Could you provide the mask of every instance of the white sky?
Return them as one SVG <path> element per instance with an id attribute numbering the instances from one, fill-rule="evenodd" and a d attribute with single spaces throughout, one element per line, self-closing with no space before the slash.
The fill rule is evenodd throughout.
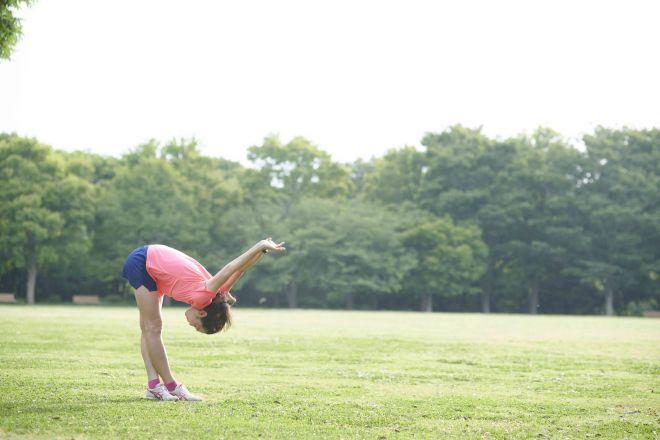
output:
<path id="1" fill-rule="evenodd" d="M 164 142 L 174 137 L 197 137 L 205 153 L 245 162 L 246 149 L 270 133 L 279 133 L 284 140 L 302 134 L 343 162 L 368 157 L 405 144 L 417 145 L 426 131 L 440 131 L 453 123 L 483 127 L 488 135 L 508 136 L 546 125 L 574 138 L 598 125 L 643 127 L 660 126 L 660 2 L 622 1 L 384 1 L 144 1 L 38 0 L 32 7 L 21 11 L 25 33 L 10 62 L 0 62 L 0 130 L 33 137 L 62 150 L 82 149 L 105 154 L 119 154 L 151 138 Z"/>

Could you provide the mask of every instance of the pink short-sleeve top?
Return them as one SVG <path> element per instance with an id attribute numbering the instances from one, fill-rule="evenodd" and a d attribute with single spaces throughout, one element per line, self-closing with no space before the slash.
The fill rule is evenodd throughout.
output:
<path id="1" fill-rule="evenodd" d="M 182 252 L 164 245 L 157 244 L 148 246 L 146 261 L 146 270 L 156 283 L 158 294 L 170 296 L 176 300 L 190 304 L 194 308 L 201 310 L 211 303 L 216 296 L 216 292 L 207 291 L 205 282 L 211 278 L 210 274 L 198 261 Z"/>

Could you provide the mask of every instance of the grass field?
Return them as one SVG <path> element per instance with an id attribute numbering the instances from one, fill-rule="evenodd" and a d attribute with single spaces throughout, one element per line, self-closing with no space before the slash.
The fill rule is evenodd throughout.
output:
<path id="1" fill-rule="evenodd" d="M 0 437 L 60 438 L 367 438 L 656 438 L 660 437 L 660 320 L 629 318 L 368 312 L 261 310 L 235 308 L 235 326 L 226 335 L 200 335 L 186 324 L 182 308 L 164 310 L 164 338 L 176 378 L 207 399 L 200 403 L 143 401 L 145 377 L 139 351 L 138 310 L 120 307 L 2 306 L 0 310 Z"/>

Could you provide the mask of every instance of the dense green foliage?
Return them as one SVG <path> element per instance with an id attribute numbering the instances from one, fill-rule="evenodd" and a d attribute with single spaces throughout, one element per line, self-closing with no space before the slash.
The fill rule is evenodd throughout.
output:
<path id="1" fill-rule="evenodd" d="M 0 0 L 0 59 L 9 59 L 14 48 L 22 33 L 22 25 L 21 20 L 15 14 L 16 10 L 23 4 L 28 6 L 33 0 Z"/>
<path id="2" fill-rule="evenodd" d="M 249 168 L 223 159 L 203 156 L 194 142 L 147 143 L 117 158 L 79 152 L 66 154 L 17 135 L 0 134 L 0 290 L 15 292 L 29 301 L 68 300 L 73 293 L 125 296 L 130 292 L 120 275 L 123 260 L 132 249 L 146 243 L 165 243 L 189 253 L 213 271 L 254 242 L 268 235 L 287 242 L 287 255 L 268 257 L 236 288 L 241 304 L 298 307 L 328 307 L 564 313 L 635 313 L 660 306 L 660 130 L 599 129 L 584 138 L 584 148 L 576 149 L 556 133 L 542 128 L 532 135 L 493 140 L 477 130 L 456 126 L 441 133 L 428 133 L 422 141 L 423 149 L 408 147 L 391 150 L 382 157 L 350 164 L 336 163 L 329 154 L 302 137 L 284 143 L 274 136 L 248 149 Z"/>
<path id="3" fill-rule="evenodd" d="M 236 309 L 235 328 L 221 335 L 203 336 L 189 328 L 180 308 L 164 309 L 164 338 L 176 378 L 206 399 L 202 402 L 155 402 L 142 399 L 146 378 L 140 356 L 138 314 L 136 307 L 0 306 L 0 378 L 4 387 L 0 397 L 0 437 L 6 438 L 255 439 L 385 439 L 411 438 L 502 439 L 654 439 L 659 431 L 660 379 L 657 342 L 660 337 L 660 320 L 629 318 L 463 314 Z"/>

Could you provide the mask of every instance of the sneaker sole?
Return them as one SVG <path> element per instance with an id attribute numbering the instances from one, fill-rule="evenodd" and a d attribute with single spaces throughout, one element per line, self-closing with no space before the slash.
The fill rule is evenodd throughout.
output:
<path id="1" fill-rule="evenodd" d="M 194 402 L 198 402 L 204 400 L 202 399 L 188 399 L 180 397 L 177 399 L 181 401 Z"/>
<path id="2" fill-rule="evenodd" d="M 163 399 L 161 394 L 160 393 L 156 393 L 148 392 L 149 393 L 145 394 L 145 398 L 148 400 L 163 401 L 176 401 L 179 399 Z"/>

